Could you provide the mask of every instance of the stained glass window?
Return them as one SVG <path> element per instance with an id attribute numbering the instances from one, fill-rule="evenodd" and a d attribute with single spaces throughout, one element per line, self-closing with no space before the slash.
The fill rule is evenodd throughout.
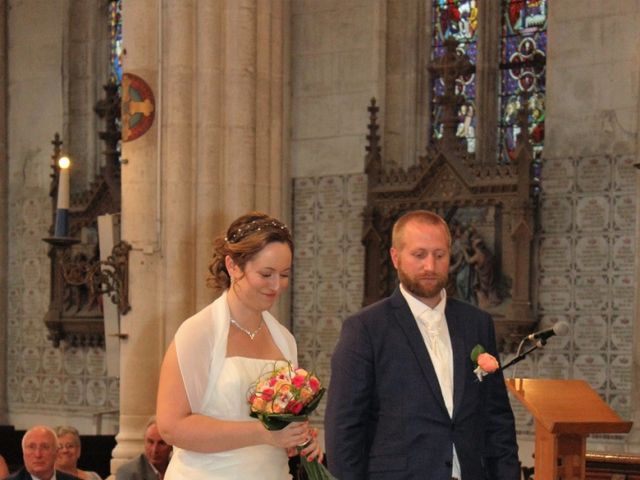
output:
<path id="1" fill-rule="evenodd" d="M 432 48 L 431 61 L 437 60 L 445 54 L 444 41 L 453 37 L 458 43 L 458 53 L 466 54 L 471 64 L 475 65 L 477 57 L 477 43 L 478 9 L 476 0 L 433 0 L 432 7 Z M 458 118 L 456 128 L 456 135 L 464 139 L 467 151 L 471 153 L 475 152 L 475 139 L 476 107 L 475 103 L 476 87 L 475 72 L 457 77 L 456 82 L 456 93 L 463 96 L 463 101 L 458 108 Z M 442 107 L 437 103 L 437 99 L 443 95 L 445 86 L 442 77 L 436 77 L 432 86 L 432 139 L 436 140 L 441 138 L 443 133 L 442 114 Z"/>
<path id="2" fill-rule="evenodd" d="M 120 85 L 122 81 L 122 52 L 123 48 L 122 27 L 122 20 L 121 16 L 122 8 L 122 0 L 111 0 L 109 4 L 110 38 L 110 81 Z"/>
<path id="3" fill-rule="evenodd" d="M 526 102 L 530 139 L 536 160 L 540 161 L 544 140 L 545 100 L 545 79 L 547 36 L 547 0 L 502 0 L 500 63 L 500 112 L 498 137 L 499 141 L 499 163 L 508 163 L 513 160 L 516 143 L 520 128 L 517 123 L 518 112 Z"/>

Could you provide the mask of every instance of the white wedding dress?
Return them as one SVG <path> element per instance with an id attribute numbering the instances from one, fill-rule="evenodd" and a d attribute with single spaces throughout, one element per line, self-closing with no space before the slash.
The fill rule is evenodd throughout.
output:
<path id="1" fill-rule="evenodd" d="M 258 445 L 215 453 L 206 454 L 175 448 L 165 478 L 173 480 L 232 480 L 258 478 L 269 480 L 290 480 L 287 452 L 282 448 L 265 445 Z M 246 397 L 251 385 L 264 373 L 274 368 L 274 360 L 270 360 L 242 357 L 226 357 L 224 361 L 219 376 L 211 393 L 205 396 L 203 403 L 202 414 L 216 418 L 231 421 L 259 421 L 249 416 L 250 408 Z"/>

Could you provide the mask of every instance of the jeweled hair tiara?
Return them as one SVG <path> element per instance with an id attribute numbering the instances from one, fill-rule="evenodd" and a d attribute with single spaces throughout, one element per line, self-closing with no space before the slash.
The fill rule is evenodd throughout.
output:
<path id="1" fill-rule="evenodd" d="M 237 243 L 251 234 L 262 230 L 273 229 L 278 229 L 289 233 L 288 227 L 284 224 L 276 220 L 267 220 L 264 219 L 260 220 L 254 220 L 247 224 L 237 229 L 225 238 L 228 243 Z"/>

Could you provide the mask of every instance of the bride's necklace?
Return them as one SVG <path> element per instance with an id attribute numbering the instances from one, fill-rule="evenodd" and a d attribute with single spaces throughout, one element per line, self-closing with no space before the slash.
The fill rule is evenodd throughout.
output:
<path id="1" fill-rule="evenodd" d="M 264 323 L 263 318 L 261 318 L 259 326 L 253 332 L 247 329 L 238 323 L 233 317 L 228 317 L 230 318 L 230 322 L 237 328 L 244 333 L 251 339 L 249 340 L 254 340 L 255 336 L 259 333 L 262 328 Z"/>

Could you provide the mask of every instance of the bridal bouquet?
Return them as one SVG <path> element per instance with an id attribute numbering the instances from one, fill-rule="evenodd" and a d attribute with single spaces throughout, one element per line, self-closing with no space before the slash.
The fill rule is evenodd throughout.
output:
<path id="1" fill-rule="evenodd" d="M 301 368 L 295 368 L 290 363 L 280 367 L 274 364 L 274 368 L 259 377 L 251 387 L 248 397 L 252 417 L 259 419 L 268 430 L 280 430 L 293 421 L 305 421 L 318 405 L 325 392 L 317 376 Z M 328 480 L 335 479 L 324 466 L 316 460 L 309 462 L 304 456 L 300 456 L 300 461 L 306 472 L 309 480 Z M 307 445 L 298 447 L 299 451 Z"/>

